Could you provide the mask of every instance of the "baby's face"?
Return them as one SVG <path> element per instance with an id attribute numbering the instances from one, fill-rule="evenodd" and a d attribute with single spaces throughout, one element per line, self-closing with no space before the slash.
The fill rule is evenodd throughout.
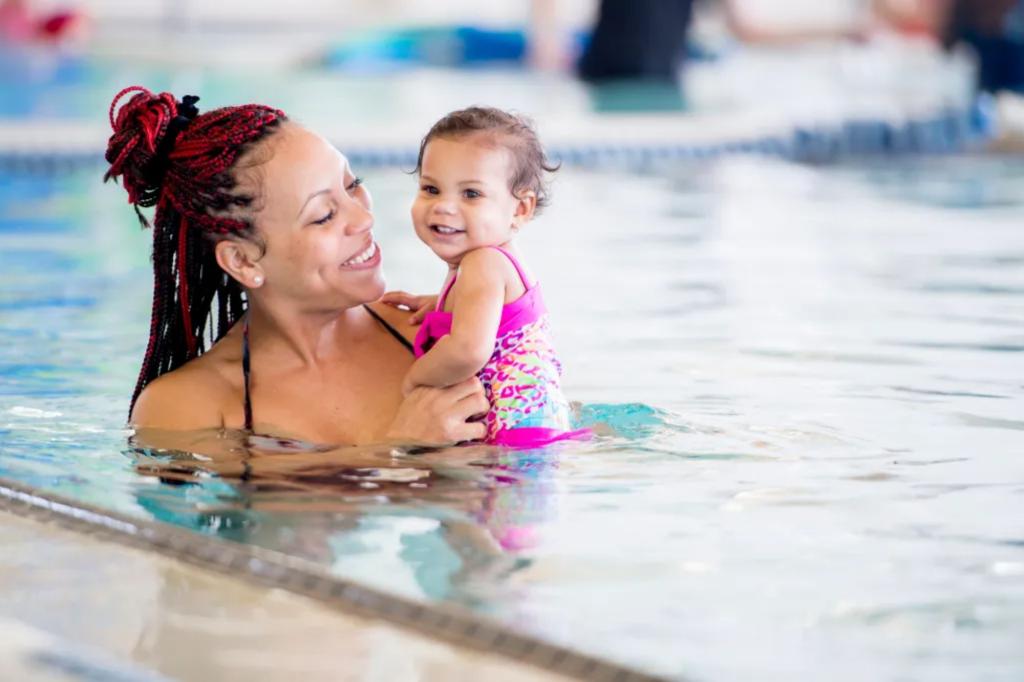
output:
<path id="1" fill-rule="evenodd" d="M 518 226 L 529 217 L 526 213 L 532 208 L 513 196 L 509 187 L 511 155 L 507 150 L 478 137 L 454 139 L 437 138 L 430 141 L 424 151 L 417 195 L 411 210 L 414 227 L 419 238 L 441 258 L 451 265 L 458 265 L 464 255 L 471 250 L 487 246 L 503 246 L 509 242 Z"/>

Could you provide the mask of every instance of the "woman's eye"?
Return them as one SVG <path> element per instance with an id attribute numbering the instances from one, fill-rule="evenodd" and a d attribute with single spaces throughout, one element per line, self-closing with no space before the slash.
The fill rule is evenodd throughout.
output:
<path id="1" fill-rule="evenodd" d="M 472 189 L 468 189 L 464 191 L 464 196 L 467 198 L 472 199 L 481 197 L 483 195 L 479 191 Z"/>
<path id="2" fill-rule="evenodd" d="M 363 185 L 364 180 L 360 177 L 355 177 L 353 181 L 346 187 L 346 191 L 351 192 L 358 188 L 359 186 Z"/>
<path id="3" fill-rule="evenodd" d="M 321 225 L 328 223 L 334 217 L 335 213 L 334 209 L 331 209 L 325 216 L 319 219 L 313 221 L 314 224 Z"/>

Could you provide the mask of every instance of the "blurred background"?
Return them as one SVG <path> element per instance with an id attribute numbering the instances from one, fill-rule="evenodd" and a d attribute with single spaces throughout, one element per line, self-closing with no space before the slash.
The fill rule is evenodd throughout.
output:
<path id="1" fill-rule="evenodd" d="M 829 146 L 930 148 L 960 144 L 970 132 L 994 136 L 993 120 L 1013 120 L 1018 104 L 1012 97 L 978 99 L 976 94 L 1018 91 L 1024 82 L 1024 8 L 1014 0 L 513 0 L 482 3 L 460 0 L 441 2 L 296 0 L 287 4 L 233 0 L 218 3 L 105 0 L 4 0 L 0 5 L 0 118 L 0 155 L 23 151 L 39 162 L 47 149 L 53 161 L 98 151 L 105 135 L 101 114 L 110 96 L 125 84 L 143 83 L 153 90 L 201 91 L 206 106 L 244 101 L 270 101 L 357 151 L 406 152 L 437 116 L 470 102 L 485 101 L 540 117 L 548 143 L 558 152 L 591 152 L 594 140 L 635 149 L 784 138 L 799 127 L 811 129 L 848 123 L 902 125 L 909 117 L 922 122 L 951 113 L 973 129 L 950 127 L 892 142 L 882 131 L 859 130 L 840 139 L 809 141 L 795 155 L 830 153 Z M 680 116 L 660 117 L 652 129 L 599 115 L 684 112 L 700 125 L 684 124 Z"/>
<path id="2" fill-rule="evenodd" d="M 679 679 L 1024 680 L 1024 458 L 1024 193 L 1024 105 L 1024 0 L 288 0 L 67 0 L 0 0 L 0 478 L 136 517 L 286 553 L 341 576 L 427 603 L 454 604 L 521 631 L 646 672 Z M 441 114 L 474 103 L 510 108 L 532 117 L 551 155 L 564 164 L 553 180 L 553 204 L 518 239 L 544 286 L 570 396 L 585 423 L 609 425 L 615 436 L 536 457 L 505 453 L 495 462 L 382 457 L 378 467 L 298 481 L 242 482 L 183 452 L 141 460 L 127 445 L 126 408 L 144 349 L 151 304 L 149 241 L 119 187 L 101 183 L 111 98 L 133 84 L 200 98 L 199 109 L 249 102 L 272 104 L 335 142 L 371 188 L 389 288 L 437 291 L 443 267 L 412 235 L 408 210 L 417 187 L 410 175 L 421 136 Z M 255 664 L 266 679 L 338 679 L 336 660 L 313 671 L 313 647 L 354 661 L 339 635 L 280 657 L 246 615 L 225 626 L 216 588 L 196 598 L 192 583 L 158 573 L 144 578 L 143 598 L 109 599 L 109 584 L 130 589 L 129 578 L 96 569 L 93 552 L 46 553 L 58 543 L 0 517 L 0 532 L 24 540 L 18 551 L 0 552 L 0 615 L 176 677 L 184 660 L 198 660 L 196 679 L 249 679 Z M 198 474 L 180 485 L 162 483 L 158 470 L 187 464 Z M 96 618 L 100 598 L 125 610 Z M 376 645 L 380 659 L 397 660 L 394 646 Z M 500 544 L 510 528 L 530 542 Z"/>

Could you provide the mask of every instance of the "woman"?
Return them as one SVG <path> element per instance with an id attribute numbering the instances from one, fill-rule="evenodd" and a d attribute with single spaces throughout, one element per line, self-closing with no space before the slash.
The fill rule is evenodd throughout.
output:
<path id="1" fill-rule="evenodd" d="M 150 433 L 234 429 L 324 444 L 408 443 L 443 444 L 482 438 L 485 426 L 470 419 L 488 409 L 477 379 L 444 389 L 418 389 L 402 400 L 400 384 L 413 359 L 404 312 L 374 302 L 384 293 L 380 250 L 373 238 L 370 193 L 353 174 L 345 157 L 319 136 L 288 120 L 283 112 L 256 104 L 197 113 L 195 96 L 178 103 L 172 95 L 134 87 L 120 92 L 109 110 L 113 129 L 106 157 L 111 164 L 105 179 L 120 178 L 135 208 L 154 206 L 154 294 L 150 338 L 132 403 L 130 423 Z"/>

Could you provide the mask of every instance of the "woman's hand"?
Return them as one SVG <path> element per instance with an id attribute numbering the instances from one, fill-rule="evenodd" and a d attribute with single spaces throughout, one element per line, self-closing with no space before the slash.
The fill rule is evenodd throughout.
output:
<path id="1" fill-rule="evenodd" d="M 403 398 L 407 397 L 419 386 L 413 383 L 410 378 L 410 373 L 406 373 L 406 375 L 403 380 L 401 390 Z"/>
<path id="2" fill-rule="evenodd" d="M 481 421 L 469 422 L 471 418 L 485 414 L 489 407 L 482 385 L 478 379 L 474 377 L 445 388 L 438 388 L 421 386 L 415 388 L 406 396 L 385 436 L 387 440 L 404 444 L 429 445 L 437 446 L 482 439 L 486 434 L 486 425 Z"/>
<path id="3" fill-rule="evenodd" d="M 380 300 L 387 305 L 412 311 L 409 321 L 411 325 L 418 325 L 422 323 L 426 313 L 434 309 L 438 300 L 438 295 L 415 295 L 402 291 L 386 292 Z"/>

